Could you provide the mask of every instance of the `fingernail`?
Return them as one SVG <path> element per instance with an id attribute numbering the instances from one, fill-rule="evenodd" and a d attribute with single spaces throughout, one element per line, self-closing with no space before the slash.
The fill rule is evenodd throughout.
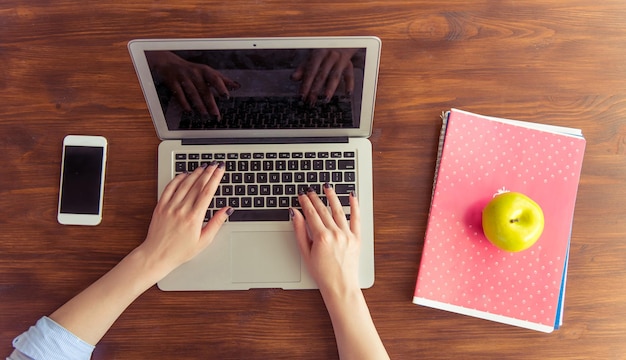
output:
<path id="1" fill-rule="evenodd" d="M 298 195 L 304 195 L 305 193 L 305 191 L 301 189 L 298 191 Z"/>
<path id="2" fill-rule="evenodd" d="M 356 198 L 356 192 L 353 190 L 350 191 L 350 196 L 354 198 Z"/>
<path id="3" fill-rule="evenodd" d="M 315 191 L 312 187 L 308 187 L 307 192 L 315 192 Z"/>
<path id="4" fill-rule="evenodd" d="M 230 208 L 226 210 L 226 215 L 229 216 L 233 214 L 235 210 L 234 208 L 230 207 Z"/>
<path id="5" fill-rule="evenodd" d="M 225 167 L 225 163 L 222 161 L 221 160 L 218 164 L 218 168 L 221 169 Z"/>
<path id="6" fill-rule="evenodd" d="M 328 188 L 327 189 L 332 187 L 333 186 L 329 183 L 327 182 L 323 184 L 324 188 Z"/>
<path id="7" fill-rule="evenodd" d="M 292 217 L 292 220 L 295 215 L 293 208 L 289 208 L 289 213 L 291 219 Z"/>
<path id="8" fill-rule="evenodd" d="M 207 168 L 209 164 L 205 162 L 201 164 L 202 169 L 203 168 Z"/>
<path id="9" fill-rule="evenodd" d="M 209 165 L 210 166 L 214 166 L 218 163 L 214 160 L 210 162 Z"/>

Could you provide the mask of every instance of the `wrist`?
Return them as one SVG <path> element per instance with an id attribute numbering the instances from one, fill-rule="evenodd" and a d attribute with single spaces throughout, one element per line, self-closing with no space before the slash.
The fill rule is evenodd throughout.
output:
<path id="1" fill-rule="evenodd" d="M 144 246 L 140 245 L 128 254 L 126 258 L 122 261 L 128 261 L 134 263 L 133 268 L 135 268 L 140 281 L 144 283 L 149 287 L 155 284 L 167 275 L 173 268 L 167 265 L 162 259 L 158 259 L 149 252 Z"/>
<path id="2" fill-rule="evenodd" d="M 328 310 L 331 315 L 337 311 L 341 312 L 348 308 L 350 308 L 365 301 L 362 291 L 358 286 L 341 286 L 339 287 L 319 289 Z"/>

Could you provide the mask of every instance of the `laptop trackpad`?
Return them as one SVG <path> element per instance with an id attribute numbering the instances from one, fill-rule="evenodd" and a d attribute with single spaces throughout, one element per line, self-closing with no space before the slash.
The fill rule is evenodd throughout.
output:
<path id="1" fill-rule="evenodd" d="M 301 278 L 301 260 L 297 242 L 293 232 L 273 232 L 235 232 L 231 233 L 232 281 L 236 283 L 272 283 L 299 282 Z"/>

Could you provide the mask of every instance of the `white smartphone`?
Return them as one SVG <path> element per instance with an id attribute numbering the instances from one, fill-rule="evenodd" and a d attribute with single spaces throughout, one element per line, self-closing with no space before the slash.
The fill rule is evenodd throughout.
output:
<path id="1" fill-rule="evenodd" d="M 69 225 L 98 225 L 102 219 L 105 172 L 107 153 L 107 142 L 106 138 L 99 136 L 67 135 L 64 139 L 63 143 L 62 164 L 57 219 L 60 224 Z"/>

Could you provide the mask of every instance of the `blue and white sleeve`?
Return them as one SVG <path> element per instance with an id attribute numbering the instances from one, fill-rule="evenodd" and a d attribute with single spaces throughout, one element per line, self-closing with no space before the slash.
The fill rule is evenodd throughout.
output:
<path id="1" fill-rule="evenodd" d="M 95 347 L 87 343 L 48 317 L 45 316 L 37 321 L 36 325 L 20 335 L 13 340 L 13 346 L 16 350 L 6 359 L 11 360 L 38 360 L 42 359 L 51 360 L 89 360 Z"/>

